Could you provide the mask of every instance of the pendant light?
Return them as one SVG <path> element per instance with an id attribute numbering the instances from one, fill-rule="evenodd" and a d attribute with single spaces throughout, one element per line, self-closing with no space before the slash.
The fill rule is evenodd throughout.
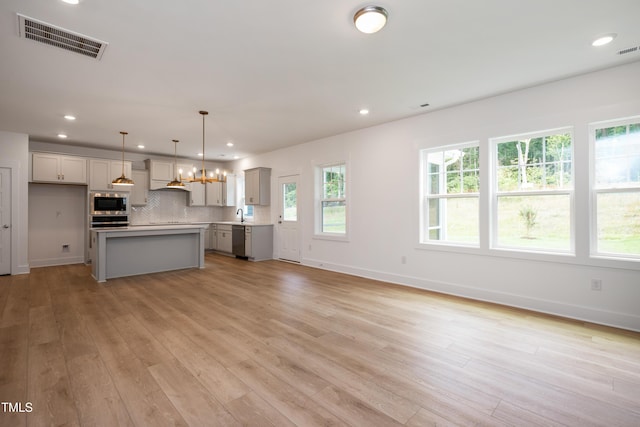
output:
<path id="1" fill-rule="evenodd" d="M 126 177 L 124 171 L 124 152 L 125 136 L 129 132 L 119 131 L 122 136 L 122 173 L 120 177 L 113 180 L 111 185 L 118 186 L 134 186 L 134 181 Z"/>
<path id="2" fill-rule="evenodd" d="M 201 114 L 203 119 L 203 123 L 202 130 L 203 128 L 202 139 L 202 163 L 201 176 L 199 181 L 203 184 L 206 184 L 207 181 L 205 165 L 205 118 L 208 113 L 207 111 L 199 111 L 199 114 Z"/>
<path id="3" fill-rule="evenodd" d="M 384 8 L 377 6 L 367 6 L 357 11 L 354 17 L 354 23 L 357 29 L 362 32 L 368 34 L 374 33 L 382 29 L 386 24 L 388 13 Z"/>
<path id="4" fill-rule="evenodd" d="M 179 178 L 178 172 L 177 159 L 177 143 L 180 141 L 175 139 L 171 141 L 175 142 L 174 143 L 174 166 L 175 176 L 174 180 L 168 183 L 166 187 L 168 188 L 186 190 L 185 186 Z"/>

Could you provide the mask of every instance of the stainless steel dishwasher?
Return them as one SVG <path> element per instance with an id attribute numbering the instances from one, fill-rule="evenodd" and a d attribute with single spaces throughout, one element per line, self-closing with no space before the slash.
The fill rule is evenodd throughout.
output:
<path id="1" fill-rule="evenodd" d="M 245 252 L 245 226 L 241 225 L 232 225 L 232 253 L 238 257 L 246 257 Z"/>

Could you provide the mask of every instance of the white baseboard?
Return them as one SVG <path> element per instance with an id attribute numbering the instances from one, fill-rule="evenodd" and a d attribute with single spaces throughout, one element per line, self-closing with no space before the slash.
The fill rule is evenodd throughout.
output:
<path id="1" fill-rule="evenodd" d="M 306 258 L 302 260 L 302 265 L 343 273 L 376 280 L 477 300 L 505 305 L 597 324 L 640 332 L 640 316 L 604 310 L 596 308 L 570 304 L 528 296 L 496 291 L 455 283 L 440 281 L 432 281 L 413 276 L 408 276 L 367 269 L 357 268 L 345 265 L 328 263 L 323 261 Z"/>
<path id="2" fill-rule="evenodd" d="M 76 257 L 54 258 L 34 260 L 29 261 L 31 268 L 64 265 L 83 263 L 85 262 L 84 256 L 78 256 Z"/>

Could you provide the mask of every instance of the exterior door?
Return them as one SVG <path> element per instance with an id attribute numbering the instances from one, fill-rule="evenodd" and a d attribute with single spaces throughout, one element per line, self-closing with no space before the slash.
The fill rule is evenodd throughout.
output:
<path id="1" fill-rule="evenodd" d="M 0 168 L 0 275 L 11 274 L 11 203 L 10 190 L 11 186 L 10 179 L 10 169 L 4 168 Z"/>
<path id="2" fill-rule="evenodd" d="M 284 260 L 300 262 L 300 229 L 299 224 L 300 212 L 298 208 L 299 192 L 299 175 L 279 177 L 279 216 L 277 225 L 279 246 L 278 257 Z"/>

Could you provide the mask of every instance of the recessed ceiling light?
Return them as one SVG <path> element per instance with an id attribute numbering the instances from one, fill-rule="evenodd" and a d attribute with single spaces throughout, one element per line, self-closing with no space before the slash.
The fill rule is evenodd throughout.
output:
<path id="1" fill-rule="evenodd" d="M 363 115 L 367 115 L 369 114 L 369 110 L 367 109 L 360 109 L 359 112 L 359 114 L 365 116 Z"/>
<path id="2" fill-rule="evenodd" d="M 200 158 L 201 157 L 203 156 L 203 153 L 201 152 L 197 154 Z"/>
<path id="3" fill-rule="evenodd" d="M 141 144 L 137 145 L 137 148 L 142 149 L 146 148 L 145 147 L 145 145 Z"/>
<path id="4" fill-rule="evenodd" d="M 58 138 L 64 139 L 68 137 L 66 136 L 68 135 L 60 133 L 56 136 L 58 136 Z"/>
<path id="5" fill-rule="evenodd" d="M 241 158 L 237 155 L 236 155 L 232 158 L 237 159 Z"/>
<path id="6" fill-rule="evenodd" d="M 234 146 L 233 142 L 227 142 L 227 144 L 225 144 L 229 147 L 233 147 Z"/>
<path id="7" fill-rule="evenodd" d="M 81 0 L 61 0 L 65 3 L 75 5 L 79 4 L 79 1 Z"/>
<path id="8" fill-rule="evenodd" d="M 617 35 L 613 33 L 609 34 L 607 34 L 599 37 L 595 39 L 592 43 L 592 46 L 597 47 L 606 45 L 613 41 Z"/>
<path id="9" fill-rule="evenodd" d="M 382 29 L 385 25 L 387 20 L 388 14 L 384 8 L 377 6 L 366 6 L 355 13 L 354 18 L 354 24 L 358 30 L 366 34 L 372 34 Z"/>
<path id="10" fill-rule="evenodd" d="M 72 121 L 76 120 L 76 117 L 72 115 L 66 115 L 63 117 L 67 120 Z"/>

